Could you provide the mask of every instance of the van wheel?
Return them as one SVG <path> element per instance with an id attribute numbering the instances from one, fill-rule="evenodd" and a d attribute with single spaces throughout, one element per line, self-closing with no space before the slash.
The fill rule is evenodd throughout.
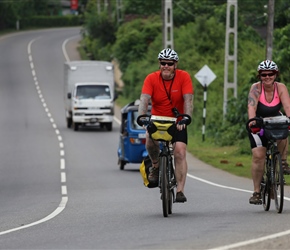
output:
<path id="1" fill-rule="evenodd" d="M 73 127 L 74 131 L 78 131 L 79 129 L 79 123 L 73 123 Z"/>
<path id="2" fill-rule="evenodd" d="M 72 118 L 66 118 L 66 120 L 67 128 L 71 128 L 72 124 Z"/>
<path id="3" fill-rule="evenodd" d="M 112 131 L 112 123 L 106 123 L 106 128 L 108 131 Z"/>

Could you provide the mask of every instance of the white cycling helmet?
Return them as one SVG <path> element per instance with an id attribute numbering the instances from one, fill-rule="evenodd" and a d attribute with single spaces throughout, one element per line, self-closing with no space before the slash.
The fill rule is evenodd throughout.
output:
<path id="1" fill-rule="evenodd" d="M 178 55 L 173 49 L 167 48 L 168 49 L 163 49 L 158 55 L 158 59 L 161 60 L 161 59 L 166 60 L 171 60 L 178 61 L 179 59 Z"/>
<path id="2" fill-rule="evenodd" d="M 259 65 L 257 69 L 258 72 L 265 70 L 270 70 L 278 72 L 279 70 L 277 65 L 274 61 L 268 60 L 264 60 L 266 61 L 262 61 Z"/>

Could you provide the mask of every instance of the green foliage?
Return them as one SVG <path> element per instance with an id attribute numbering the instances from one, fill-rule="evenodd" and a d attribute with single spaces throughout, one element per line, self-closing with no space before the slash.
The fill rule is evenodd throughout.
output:
<path id="1" fill-rule="evenodd" d="M 96 1 L 94 0 L 90 0 L 86 6 L 86 10 L 84 14 L 84 31 L 83 33 L 84 39 L 82 43 L 85 48 L 91 59 L 98 60 L 106 60 L 108 61 L 112 59 L 112 46 L 115 42 L 116 38 L 115 33 L 117 29 L 117 26 L 114 21 L 106 11 L 99 12 L 97 8 Z"/>
<path id="2" fill-rule="evenodd" d="M 281 28 L 288 25 L 290 22 L 290 4 L 289 0 L 276 0 L 275 9 L 275 27 L 277 28 Z"/>
<path id="3" fill-rule="evenodd" d="M 129 64 L 134 64 L 134 62 L 138 62 L 143 59 L 146 54 L 148 47 L 153 40 L 161 33 L 161 22 L 160 17 L 156 16 L 152 16 L 147 19 L 141 19 L 139 18 L 120 26 L 116 34 L 116 42 L 113 47 L 113 51 L 114 55 L 118 60 L 120 67 L 121 71 L 125 72 Z"/>
<path id="4" fill-rule="evenodd" d="M 234 97 L 233 90 L 228 92 L 227 115 L 223 117 L 223 99 L 225 55 L 224 51 L 225 45 L 226 1 L 212 0 L 175 0 L 173 4 L 174 34 L 174 49 L 178 52 L 180 59 L 178 67 L 189 72 L 193 80 L 195 91 L 193 121 L 192 125 L 193 131 L 200 131 L 203 124 L 204 89 L 197 81 L 194 76 L 206 63 L 217 76 L 207 90 L 206 117 L 206 135 L 220 146 L 231 145 L 239 145 L 239 153 L 249 153 L 249 147 L 245 125 L 247 118 L 247 104 L 248 92 L 252 83 L 256 81 L 256 69 L 258 64 L 265 59 L 266 46 L 264 41 L 257 33 L 252 25 L 264 25 L 266 20 L 264 15 L 266 0 L 262 0 L 258 3 L 251 1 L 239 1 L 238 34 L 238 66 L 237 70 L 238 98 Z M 111 55 L 118 60 L 123 75 L 122 79 L 125 84 L 121 94 L 130 101 L 139 98 L 143 81 L 147 74 L 158 69 L 157 55 L 162 48 L 162 22 L 157 7 L 151 7 L 152 1 L 143 1 L 137 6 L 129 6 L 129 0 L 126 4 L 126 14 L 133 14 L 147 16 L 155 12 L 159 15 L 142 18 L 138 18 L 119 26 L 115 34 L 117 38 L 111 47 L 97 42 L 97 38 L 91 39 L 90 44 L 92 54 L 100 56 L 98 52 L 112 50 Z M 279 51 L 276 56 L 285 66 L 280 69 L 288 72 L 289 53 L 285 53 L 283 49 L 289 51 L 289 29 L 285 28 L 277 31 Z M 230 63 L 227 74 L 230 82 L 233 82 L 234 70 L 234 65 Z M 233 52 L 233 44 L 230 44 L 230 52 Z M 96 18 L 95 14 L 92 19 Z"/>
<path id="5" fill-rule="evenodd" d="M 11 0 L 7 1 L 0 1 L 0 29 L 15 28 L 15 24 L 17 20 L 28 19 L 33 16 L 44 15 L 48 16 L 53 15 L 58 15 L 61 9 L 60 1 L 58 0 L 45 1 L 33 0 L 27 0 L 23 1 L 15 0 Z M 59 25 L 55 26 L 56 27 Z"/>
<path id="6" fill-rule="evenodd" d="M 99 45 L 102 47 L 109 43 L 111 43 L 111 44 L 115 42 L 115 36 L 114 34 L 116 30 L 116 27 L 112 20 L 107 16 L 105 12 L 101 12 L 100 14 L 97 14 L 97 12 L 87 12 L 85 13 L 85 17 L 84 26 L 89 35 L 90 39 L 94 40 L 95 39 L 99 40 Z"/>
<path id="7" fill-rule="evenodd" d="M 274 35 L 274 39 L 275 49 L 273 57 L 279 68 L 281 81 L 284 82 L 289 83 L 290 75 L 290 24 L 288 24 L 288 25 L 280 29 L 275 30 Z"/>
<path id="8" fill-rule="evenodd" d="M 161 12 L 161 1 L 156 1 L 148 0 L 150 1 L 138 0 L 131 0 L 129 1 L 123 1 L 124 13 L 125 15 L 134 13 L 135 15 L 146 16 L 159 14 L 160 16 Z"/>
<path id="9" fill-rule="evenodd" d="M 52 27 L 60 27 L 77 26 L 81 25 L 82 20 L 81 16 L 69 15 L 65 15 L 67 16 L 34 16 L 26 18 L 23 19 L 20 23 L 22 29 L 41 27 L 47 27 L 45 28 Z"/>
<path id="10" fill-rule="evenodd" d="M 173 2 L 173 16 L 174 22 L 176 27 L 186 24 L 190 22 L 195 22 L 196 18 L 200 16 L 202 16 L 206 19 L 212 16 L 214 13 L 216 7 L 224 5 L 227 1 L 225 0 L 198 0 L 200 1 L 194 0 L 176 0 L 174 1 Z"/>
<path id="11" fill-rule="evenodd" d="M 267 15 L 265 15 L 267 12 L 267 8 L 263 7 L 268 5 L 268 0 L 264 0 L 254 1 L 250 0 L 246 1 L 244 0 L 242 1 L 238 1 L 239 13 L 240 14 L 244 16 L 244 21 L 245 19 L 246 24 L 254 26 L 262 26 L 266 24 L 267 20 Z"/>

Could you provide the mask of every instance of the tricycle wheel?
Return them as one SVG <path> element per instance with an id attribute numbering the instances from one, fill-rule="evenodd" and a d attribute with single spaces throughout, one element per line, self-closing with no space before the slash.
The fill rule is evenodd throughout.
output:
<path id="1" fill-rule="evenodd" d="M 124 165 L 125 167 L 126 162 L 122 160 L 120 160 L 120 170 L 124 170 Z"/>

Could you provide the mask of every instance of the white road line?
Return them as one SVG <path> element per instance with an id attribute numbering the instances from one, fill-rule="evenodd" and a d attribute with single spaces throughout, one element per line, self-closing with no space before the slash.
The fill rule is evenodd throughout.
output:
<path id="1" fill-rule="evenodd" d="M 0 232 L 0 236 L 6 234 L 20 230 L 34 226 L 45 222 L 50 220 L 51 219 L 55 217 L 63 211 L 66 206 L 66 205 L 68 201 L 68 197 L 62 197 L 61 201 L 58 207 L 50 214 L 44 218 L 35 222 L 19 227 L 4 231 L 2 231 Z"/>
<path id="2" fill-rule="evenodd" d="M 67 186 L 62 184 L 61 189 L 62 198 L 58 207 L 50 214 L 44 218 L 32 223 L 19 227 L 4 231 L 0 232 L 0 235 L 2 235 L 17 231 L 23 229 L 37 225 L 45 222 L 55 217 L 62 212 L 65 208 L 68 201 L 67 192 Z M 34 79 L 34 84 L 40 100 L 41 101 L 45 111 L 57 135 L 59 134 L 59 132 L 50 113 L 44 98 L 42 94 L 37 80 L 36 73 L 34 69 L 33 58 L 31 54 L 31 45 L 37 40 L 35 39 L 34 39 L 29 42 L 27 49 L 29 62 L 30 62 L 31 72 Z M 60 173 L 61 180 L 61 184 L 66 182 L 66 173 L 62 171 Z M 60 158 L 60 169 L 63 170 L 65 169 L 65 162 L 64 158 Z M 65 144 L 61 143 L 59 144 L 60 150 L 60 154 L 62 157 L 65 153 L 63 148 Z"/>
<path id="3" fill-rule="evenodd" d="M 58 139 L 61 138 L 59 134 L 60 134 L 59 130 L 58 130 L 53 118 L 52 117 L 51 113 L 50 113 L 46 103 L 45 99 L 42 94 L 41 91 L 39 84 L 37 80 L 36 73 L 34 69 L 33 58 L 31 54 L 31 48 L 32 44 L 37 40 L 35 39 L 33 39 L 28 45 L 28 50 L 27 48 L 28 54 L 28 58 L 29 58 L 32 75 L 34 76 L 34 83 L 41 102 L 47 115 L 48 116 L 53 128 L 54 128 L 55 132 L 58 137 Z M 64 147 L 64 143 L 62 142 L 60 143 L 59 144 L 60 150 L 60 154 L 61 156 L 65 155 Z M 61 172 L 61 183 L 66 182 L 66 177 L 65 172 Z M 63 186 L 61 188 L 62 194 L 68 195 L 67 194 L 67 190 L 66 186 Z M 62 158 L 61 157 L 60 165 L 60 169 L 63 169 L 64 163 L 65 165 L 65 160 Z M 66 203 L 62 202 L 62 207 L 65 208 L 66 204 Z M 65 200 L 67 202 L 68 198 L 67 196 Z M 65 191 L 64 192 L 64 187 L 65 187 Z M 41 37 L 37 38 L 38 39 Z"/>
<path id="4" fill-rule="evenodd" d="M 67 195 L 67 188 L 64 184 L 61 188 L 62 192 L 62 195 Z"/>
<path id="5" fill-rule="evenodd" d="M 207 250 L 227 250 L 245 246 L 257 243 L 268 240 L 277 238 L 288 235 L 290 234 L 290 230 L 289 230 L 282 232 L 274 234 L 273 234 L 266 236 L 255 239 L 250 240 L 236 243 L 228 245 L 215 248 L 209 249 Z"/>
<path id="6" fill-rule="evenodd" d="M 66 181 L 66 173 L 65 172 L 61 172 L 61 183 L 65 183 Z"/>
<path id="7" fill-rule="evenodd" d="M 63 170 L 65 169 L 65 162 L 64 158 L 61 158 L 60 161 L 60 169 Z"/>
<path id="8" fill-rule="evenodd" d="M 65 58 L 68 63 L 70 60 L 65 48 L 67 43 L 71 40 L 72 40 L 79 37 L 79 35 L 75 35 L 77 36 L 74 36 L 65 40 L 62 45 L 62 50 Z"/>
<path id="9" fill-rule="evenodd" d="M 222 185 L 209 181 L 206 180 L 192 175 L 191 174 L 187 174 L 187 176 L 191 178 L 207 184 L 221 188 L 233 190 L 237 191 L 244 192 L 252 193 L 253 191 L 237 188 L 223 185 Z M 290 201 L 290 198 L 284 196 L 284 200 Z"/>

